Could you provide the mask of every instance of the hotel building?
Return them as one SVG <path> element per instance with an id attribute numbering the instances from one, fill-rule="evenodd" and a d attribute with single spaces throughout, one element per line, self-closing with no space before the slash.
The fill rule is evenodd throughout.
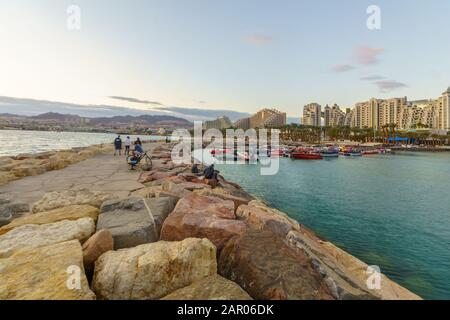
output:
<path id="1" fill-rule="evenodd" d="M 321 117 L 322 119 L 321 105 L 320 105 L 316 103 L 311 103 L 303 107 L 303 119 L 302 123 L 303 125 L 312 126 L 321 126 Z"/>

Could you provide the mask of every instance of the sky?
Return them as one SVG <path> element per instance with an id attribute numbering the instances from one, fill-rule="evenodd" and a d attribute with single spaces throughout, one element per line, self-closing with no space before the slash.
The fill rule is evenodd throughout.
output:
<path id="1" fill-rule="evenodd" d="M 267 107 L 274 107 L 285 112 L 292 118 L 300 118 L 303 106 L 308 103 L 337 104 L 344 108 L 373 97 L 383 98 L 408 96 L 410 100 L 437 98 L 450 84 L 450 18 L 450 1 L 446 0 L 351 0 L 279 1 L 257 0 L 69 0 L 0 0 L 0 112 L 31 114 L 50 111 L 95 115 L 138 114 L 168 114 L 179 115 L 191 120 L 213 118 L 225 113 L 234 119 Z M 370 30 L 367 26 L 367 7 L 374 4 L 380 8 L 381 30 Z M 68 7 L 75 4 L 80 10 L 80 30 L 71 30 L 67 27 Z"/>

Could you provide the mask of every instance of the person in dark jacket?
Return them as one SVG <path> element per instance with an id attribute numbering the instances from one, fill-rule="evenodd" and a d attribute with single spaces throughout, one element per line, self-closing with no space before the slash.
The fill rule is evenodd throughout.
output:
<path id="1" fill-rule="evenodd" d="M 118 153 L 120 157 L 122 149 L 122 140 L 119 134 L 118 137 L 114 140 L 115 150 L 114 156 L 118 155 L 116 154 Z"/>
<path id="2" fill-rule="evenodd" d="M 209 180 L 217 180 L 217 177 L 218 173 L 220 172 L 214 169 L 214 164 L 209 165 L 204 171 L 205 178 Z"/>

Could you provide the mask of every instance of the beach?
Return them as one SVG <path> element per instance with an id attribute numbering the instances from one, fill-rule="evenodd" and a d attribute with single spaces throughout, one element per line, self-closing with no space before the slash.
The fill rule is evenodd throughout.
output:
<path id="1" fill-rule="evenodd" d="M 151 171 L 130 171 L 123 157 L 112 157 L 110 146 L 91 147 L 89 155 L 84 159 L 78 154 L 86 149 L 71 153 L 73 162 L 39 171 L 36 162 L 27 177 L 18 177 L 0 187 L 0 193 L 2 212 L 10 211 L 10 222 L 4 213 L 0 232 L 0 299 L 231 299 L 420 299 L 416 295 L 381 274 L 381 287 L 373 288 L 367 282 L 372 271 L 365 263 L 325 240 L 287 215 L 254 198 L 238 185 L 221 177 L 218 186 L 190 174 L 190 165 L 174 165 L 170 159 L 171 145 L 163 143 L 150 143 L 145 146 L 153 154 L 153 167 Z M 81 269 L 80 289 L 74 290 L 66 286 L 67 270 L 71 265 Z M 38 154 L 31 157 L 18 157 L 13 161 L 14 165 L 23 168 L 21 161 L 49 160 Z M 66 151 L 48 157 L 67 159 Z"/>

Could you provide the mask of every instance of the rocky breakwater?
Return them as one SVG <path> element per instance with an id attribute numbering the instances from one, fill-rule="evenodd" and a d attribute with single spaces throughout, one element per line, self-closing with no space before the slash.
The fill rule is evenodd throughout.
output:
<path id="1" fill-rule="evenodd" d="M 113 146 L 108 144 L 96 145 L 87 147 L 75 148 L 59 151 L 53 151 L 35 154 L 26 154 L 10 157 L 0 157 L 0 186 L 5 185 L 12 181 L 28 176 L 34 176 L 43 173 L 47 171 L 63 169 L 69 165 L 82 161 L 104 152 L 110 152 L 113 150 Z"/>
<path id="2" fill-rule="evenodd" d="M 142 188 L 132 191 L 126 199 L 117 199 L 109 195 L 85 190 L 60 192 L 48 194 L 32 206 L 31 213 L 0 228 L 0 299 L 167 299 L 171 300 L 222 299 L 236 300 L 259 299 L 417 299 L 420 298 L 382 275 L 381 289 L 372 291 L 366 287 L 367 265 L 318 237 L 283 213 L 273 209 L 254 199 L 238 186 L 220 177 L 215 183 L 189 174 L 190 166 L 176 165 L 170 161 L 170 144 L 155 149 L 152 170 L 141 174 Z M 79 270 L 79 284 L 75 289 L 67 284 L 72 268 Z"/>

